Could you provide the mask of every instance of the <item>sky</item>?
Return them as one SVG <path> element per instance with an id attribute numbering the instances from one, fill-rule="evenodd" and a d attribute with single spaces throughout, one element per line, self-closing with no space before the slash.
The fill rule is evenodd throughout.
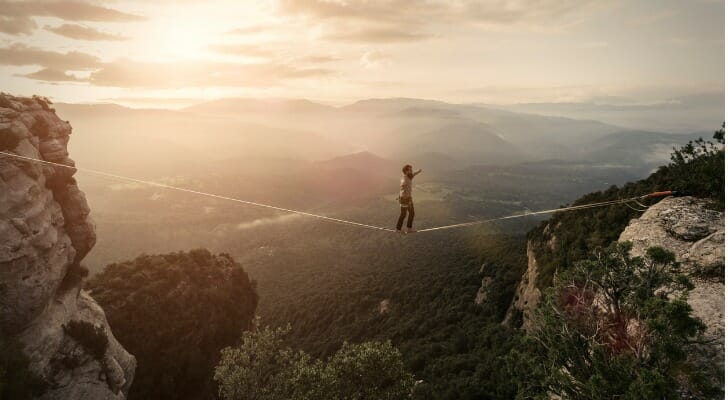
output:
<path id="1" fill-rule="evenodd" d="M 634 104 L 667 101 L 684 95 L 724 93 L 724 2 L 707 0 L 388 0 L 288 0 L 268 1 L 136 0 L 12 1 L 0 0 L 0 76 L 3 90 L 18 95 L 43 95 L 62 102 L 113 102 L 135 105 L 158 105 L 171 107 L 224 97 L 305 98 L 329 104 L 343 104 L 365 98 L 406 97 L 435 99 L 459 103 L 600 102 Z"/>

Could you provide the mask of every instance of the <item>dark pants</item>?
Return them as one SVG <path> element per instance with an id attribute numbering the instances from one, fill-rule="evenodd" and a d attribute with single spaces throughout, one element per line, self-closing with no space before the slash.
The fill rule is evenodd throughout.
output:
<path id="1" fill-rule="evenodd" d="M 397 230 L 400 230 L 404 221 L 405 216 L 409 214 L 407 222 L 407 227 L 412 228 L 414 216 L 415 214 L 413 201 L 410 199 L 407 205 L 400 205 L 401 212 L 396 226 Z"/>

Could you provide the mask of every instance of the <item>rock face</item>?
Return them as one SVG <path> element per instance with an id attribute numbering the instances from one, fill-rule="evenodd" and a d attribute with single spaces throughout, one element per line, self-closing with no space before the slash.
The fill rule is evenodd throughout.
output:
<path id="1" fill-rule="evenodd" d="M 73 177 L 76 169 L 31 163 L 0 155 L 0 285 L 0 333 L 18 338 L 31 362 L 31 367 L 49 383 L 49 389 L 41 397 L 47 399 L 124 399 L 133 379 L 137 361 L 114 338 L 101 308 L 88 294 L 81 290 L 83 271 L 80 263 L 95 243 L 95 232 L 86 200 Z M 0 146 L 0 150 L 73 167 L 75 163 L 68 157 L 67 146 L 72 126 L 58 118 L 48 102 L 41 98 L 20 98 L 0 93 Z M 82 340 L 69 334 L 67 328 L 70 321 L 81 321 L 101 329 L 109 344 L 103 354 L 94 354 Z"/>
<path id="2" fill-rule="evenodd" d="M 723 354 L 724 316 L 724 282 L 723 278 L 724 262 L 724 213 L 709 209 L 707 201 L 690 197 L 669 197 L 652 206 L 638 218 L 632 220 L 618 239 L 633 242 L 633 255 L 642 255 L 650 246 L 660 246 L 676 254 L 677 259 L 689 274 L 696 287 L 690 294 L 689 301 L 695 313 L 708 326 L 706 337 L 717 346 L 712 349 L 702 348 L 706 354 Z M 514 298 L 503 323 L 509 325 L 518 311 L 523 314 L 523 327 L 528 331 L 531 326 L 531 316 L 541 298 L 541 292 L 536 283 L 540 269 L 532 242 L 529 240 L 527 249 L 528 265 L 515 292 Z M 547 246 L 554 250 L 559 238 L 553 234 L 554 229 L 548 224 L 541 233 Z"/>
<path id="3" fill-rule="evenodd" d="M 530 239 L 527 244 L 527 253 L 528 265 L 526 270 L 522 276 L 511 304 L 502 323 L 504 325 L 510 325 L 516 312 L 522 312 L 523 327 L 527 332 L 531 327 L 531 316 L 539 304 L 542 294 L 537 285 L 537 280 L 540 270 L 533 243 Z M 553 230 L 550 224 L 544 228 L 542 235 L 548 238 L 547 245 L 553 250 L 557 244 L 557 237 L 553 234 Z"/>
<path id="4" fill-rule="evenodd" d="M 477 305 L 481 305 L 487 301 L 493 284 L 493 278 L 486 276 L 481 280 L 481 286 L 478 290 L 475 297 L 474 302 Z"/>
<path id="5" fill-rule="evenodd" d="M 521 279 L 515 293 L 513 301 L 507 311 L 506 316 L 503 322 L 504 325 L 510 324 L 513 318 L 516 310 L 522 312 L 523 320 L 523 328 L 528 331 L 531 326 L 531 315 L 536 308 L 541 298 L 541 291 L 536 285 L 539 268 L 533 248 L 532 244 L 529 240 L 527 246 L 528 266 Z"/>
<path id="6" fill-rule="evenodd" d="M 689 294 L 688 302 L 692 306 L 694 315 L 701 319 L 707 327 L 705 334 L 708 345 L 696 346 L 694 354 L 703 359 L 711 369 L 718 365 L 723 370 L 724 338 L 724 234 L 725 218 L 724 213 L 711 210 L 706 201 L 690 197 L 675 197 L 666 199 L 648 209 L 640 218 L 632 220 L 620 236 L 619 241 L 631 241 L 633 245 L 633 256 L 643 256 L 647 248 L 654 246 L 662 247 L 673 252 L 684 270 L 690 275 L 695 287 Z"/>

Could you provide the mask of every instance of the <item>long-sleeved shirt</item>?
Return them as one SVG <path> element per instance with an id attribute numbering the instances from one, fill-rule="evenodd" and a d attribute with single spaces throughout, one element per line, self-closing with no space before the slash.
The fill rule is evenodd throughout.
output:
<path id="1" fill-rule="evenodd" d="M 405 174 L 402 177 L 400 183 L 400 191 L 399 195 L 400 199 L 405 198 L 411 198 L 412 196 L 413 179 L 420 171 L 413 173 L 411 178 Z"/>

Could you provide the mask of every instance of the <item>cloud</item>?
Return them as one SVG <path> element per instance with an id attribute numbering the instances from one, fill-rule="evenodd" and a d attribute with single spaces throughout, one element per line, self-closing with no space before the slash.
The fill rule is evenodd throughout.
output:
<path id="1" fill-rule="evenodd" d="M 379 51 L 369 51 L 362 55 L 360 59 L 360 63 L 366 68 L 378 68 L 383 66 L 391 62 L 391 58 L 386 54 Z"/>
<path id="2" fill-rule="evenodd" d="M 104 64 L 100 69 L 91 73 L 88 80 L 92 85 L 131 88 L 169 88 L 223 86 L 234 87 L 258 87 L 275 86 L 284 80 L 332 74 L 333 71 L 321 68 L 298 68 L 292 65 L 272 62 L 247 64 L 197 61 L 182 64 L 176 63 L 165 63 L 143 62 L 123 59 Z"/>
<path id="3" fill-rule="evenodd" d="M 79 78 L 65 71 L 55 69 L 51 68 L 44 68 L 40 70 L 32 73 L 19 75 L 20 76 L 36 80 L 48 82 L 73 82 L 82 81 Z"/>
<path id="4" fill-rule="evenodd" d="M 59 35 L 73 39 L 93 41 L 120 41 L 127 40 L 130 38 L 117 35 L 115 35 L 99 31 L 94 28 L 75 24 L 64 24 L 56 27 L 48 26 L 44 27 L 44 29 Z"/>
<path id="5" fill-rule="evenodd" d="M 80 70 L 90 70 L 100 67 L 101 62 L 98 57 L 85 53 L 74 51 L 64 53 L 45 50 L 38 48 L 16 43 L 9 46 L 0 48 L 0 65 L 15 66 L 39 66 L 57 71 Z"/>
<path id="6" fill-rule="evenodd" d="M 610 46 L 610 43 L 606 41 L 589 41 L 591 42 L 587 42 L 579 44 L 576 47 L 580 49 L 593 49 L 606 48 Z"/>
<path id="7" fill-rule="evenodd" d="M 210 49 L 220 54 L 244 56 L 250 57 L 265 58 L 267 59 L 276 57 L 276 53 L 271 48 L 255 44 L 244 43 L 246 44 L 219 44 L 210 46 Z"/>
<path id="8" fill-rule="evenodd" d="M 5 33 L 11 35 L 30 34 L 33 30 L 37 28 L 37 25 L 33 19 L 27 18 L 10 18 L 0 15 L 0 32 Z"/>
<path id="9" fill-rule="evenodd" d="M 415 18 L 424 11 L 430 13 L 447 10 L 447 2 L 431 2 L 423 4 L 420 0 L 393 0 L 389 1 L 377 0 L 370 1 L 366 0 L 338 1 L 316 0 L 280 0 L 279 5 L 279 12 L 286 15 L 296 15 L 324 19 L 354 19 L 368 21 L 376 21 L 401 22 Z"/>
<path id="10" fill-rule="evenodd" d="M 227 32 L 227 34 L 236 35 L 246 35 L 262 33 L 268 31 L 270 27 L 263 25 L 250 25 L 252 26 L 247 26 L 234 29 Z"/>
<path id="11" fill-rule="evenodd" d="M 329 75 L 335 72 L 329 69 L 312 67 L 299 67 L 291 63 L 273 61 L 254 63 L 211 62 L 202 60 L 183 63 L 167 62 L 143 62 L 126 59 L 104 62 L 94 55 L 73 51 L 64 53 L 46 50 L 21 44 L 13 44 L 6 47 L 0 47 L 0 65 L 13 66 L 40 66 L 41 70 L 21 76 L 47 82 L 79 81 L 98 86 L 133 88 L 173 88 L 218 86 L 239 87 L 262 87 L 279 85 L 283 80 Z M 75 71 L 87 71 L 83 78 L 70 74 Z"/>
<path id="12" fill-rule="evenodd" d="M 589 10 L 604 4 L 598 0 L 491 0 L 487 1 L 465 0 L 433 0 L 424 2 L 417 0 L 351 0 L 343 1 L 321 0 L 281 0 L 278 4 L 278 12 L 285 16 L 301 18 L 315 24 L 327 26 L 331 31 L 323 37 L 332 40 L 344 40 L 360 42 L 398 42 L 422 40 L 432 36 L 432 31 L 438 27 L 468 24 L 484 27 L 499 28 L 515 26 L 533 28 L 552 26 L 562 27 L 565 21 L 578 20 Z"/>
<path id="13" fill-rule="evenodd" d="M 411 32 L 406 30 L 390 27 L 383 28 L 367 28 L 355 30 L 342 30 L 323 35 L 322 38 L 330 40 L 357 42 L 381 43 L 390 42 L 411 42 L 429 39 L 433 35 L 415 32 Z"/>
<path id="14" fill-rule="evenodd" d="M 286 214 L 275 217 L 266 218 L 254 219 L 256 220 L 241 223 L 236 226 L 236 230 L 245 230 L 255 228 L 262 226 L 276 224 L 285 223 L 294 220 L 298 219 L 302 216 L 298 214 Z"/>
<path id="15" fill-rule="evenodd" d="M 24 1 L 17 1 L 0 0 L 0 32 L 13 35 L 30 34 L 38 27 L 32 17 L 53 17 L 68 21 L 124 22 L 132 22 L 144 20 L 144 17 L 100 6 L 82 1 L 42 1 L 38 0 Z"/>
<path id="16" fill-rule="evenodd" d="M 310 55 L 306 56 L 299 57 L 294 59 L 295 62 L 318 64 L 340 61 L 341 59 L 340 57 L 331 55 Z"/>

